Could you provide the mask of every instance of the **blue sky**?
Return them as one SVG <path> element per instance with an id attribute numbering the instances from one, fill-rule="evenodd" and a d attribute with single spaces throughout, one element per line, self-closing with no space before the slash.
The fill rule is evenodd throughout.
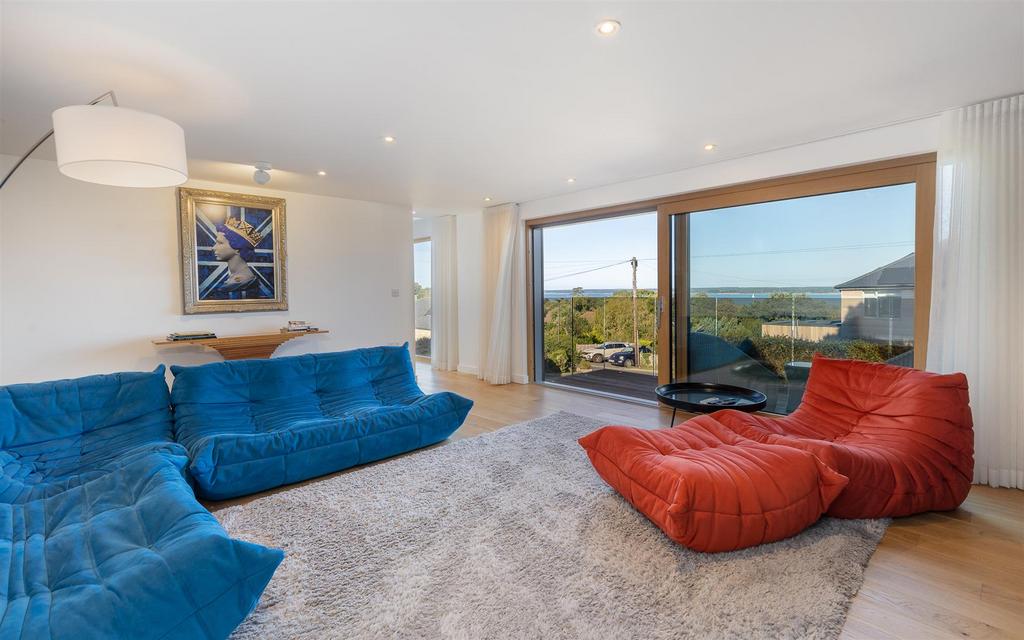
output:
<path id="1" fill-rule="evenodd" d="M 418 283 L 425 288 L 429 288 L 431 280 L 431 241 L 414 243 L 413 254 L 414 252 L 414 281 Z"/>
<path id="2" fill-rule="evenodd" d="M 897 259 L 913 251 L 915 227 L 915 186 L 910 184 L 722 209 L 690 214 L 691 286 L 695 288 L 820 286 L 828 288 Z M 657 232 L 656 213 L 640 215 L 547 228 L 544 232 L 545 289 L 568 289 L 578 286 L 590 289 L 631 287 L 631 267 L 627 264 L 613 265 L 635 256 L 640 260 L 638 287 L 657 288 L 656 236 Z"/>

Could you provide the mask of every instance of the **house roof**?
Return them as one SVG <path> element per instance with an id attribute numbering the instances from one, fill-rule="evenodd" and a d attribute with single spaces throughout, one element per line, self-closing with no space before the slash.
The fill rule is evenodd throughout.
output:
<path id="1" fill-rule="evenodd" d="M 902 258 L 835 286 L 836 290 L 861 290 L 907 288 L 913 288 L 915 283 L 915 253 L 910 253 Z"/>

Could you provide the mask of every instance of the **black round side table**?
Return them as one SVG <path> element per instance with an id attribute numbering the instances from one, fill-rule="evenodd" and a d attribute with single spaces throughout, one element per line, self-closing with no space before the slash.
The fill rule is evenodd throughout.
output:
<path id="1" fill-rule="evenodd" d="M 753 412 L 765 409 L 768 400 L 764 393 L 754 390 L 731 385 L 696 382 L 681 382 L 661 385 L 654 391 L 661 402 L 673 408 L 672 425 L 674 426 L 677 409 L 693 413 L 708 413 L 723 409 L 733 409 L 746 412 Z"/>

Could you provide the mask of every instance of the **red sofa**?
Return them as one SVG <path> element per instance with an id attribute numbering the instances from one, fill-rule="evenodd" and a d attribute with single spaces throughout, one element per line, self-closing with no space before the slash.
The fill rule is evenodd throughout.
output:
<path id="1" fill-rule="evenodd" d="M 933 510 L 951 510 L 960 505 L 969 493 L 973 474 L 973 428 L 966 377 L 962 374 L 941 375 L 892 365 L 815 357 L 802 403 L 791 415 L 776 418 L 728 410 L 717 412 L 711 416 L 737 434 L 762 443 L 784 445 L 809 451 L 830 467 L 849 478 L 849 485 L 829 507 L 828 515 L 846 518 L 870 518 L 902 516 Z"/>
<path id="2" fill-rule="evenodd" d="M 967 497 L 973 473 L 973 433 L 966 378 L 962 374 L 940 375 L 890 365 L 815 357 L 802 404 L 789 416 L 776 418 L 727 410 L 695 418 L 671 429 L 645 430 L 628 427 L 605 427 L 579 440 L 600 476 L 674 540 L 702 552 L 737 549 L 794 535 L 817 520 L 823 512 L 841 518 L 877 518 L 956 508 Z"/>

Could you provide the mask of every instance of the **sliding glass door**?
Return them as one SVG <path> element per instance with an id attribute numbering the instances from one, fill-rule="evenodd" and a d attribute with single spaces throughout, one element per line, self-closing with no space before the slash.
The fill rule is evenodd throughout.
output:
<path id="1" fill-rule="evenodd" d="M 815 354 L 923 368 L 927 336 L 935 172 L 933 154 L 721 188 L 629 206 L 528 222 L 530 372 L 534 381 L 654 402 L 656 385 L 676 381 L 714 382 L 756 389 L 768 395 L 770 412 L 788 414 L 800 404 Z"/>
<path id="2" fill-rule="evenodd" d="M 623 216 L 534 227 L 531 231 L 534 325 L 534 380 L 586 391 L 639 399 L 653 400 L 658 377 L 657 254 L 657 213 L 652 210 Z"/>
<path id="3" fill-rule="evenodd" d="M 786 414 L 799 406 L 815 354 L 907 366 L 922 365 L 929 287 L 931 198 L 928 168 L 913 166 L 902 170 L 809 181 L 793 186 L 713 196 L 662 206 L 661 212 L 670 266 L 664 275 L 668 283 L 667 336 L 670 367 L 669 379 L 721 383 L 756 389 L 768 395 L 768 412 Z M 789 193 L 795 197 L 773 197 Z"/>

